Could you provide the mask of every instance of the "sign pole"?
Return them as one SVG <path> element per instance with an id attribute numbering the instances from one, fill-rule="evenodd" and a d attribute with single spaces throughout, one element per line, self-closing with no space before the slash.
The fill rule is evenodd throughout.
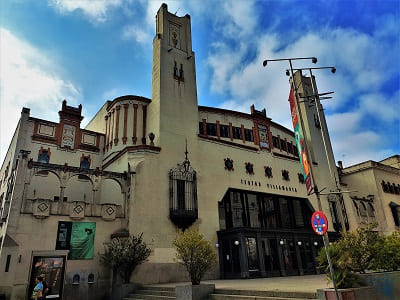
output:
<path id="1" fill-rule="evenodd" d="M 291 83 L 295 98 L 295 105 L 297 112 L 298 118 L 300 122 L 300 127 L 305 135 L 304 129 L 305 129 L 299 103 L 299 98 L 295 81 L 295 78 L 291 59 L 288 59 L 290 67 L 291 75 L 292 78 Z M 314 187 L 314 192 L 316 196 L 317 200 L 318 209 L 322 212 L 322 205 L 317 185 L 314 177 L 313 166 L 307 145 L 306 138 L 304 138 L 304 143 L 306 151 L 305 152 L 305 156 L 309 163 L 310 172 L 310 178 Z M 336 283 L 334 277 L 333 268 L 331 263 L 330 256 L 328 251 L 329 239 L 326 232 L 323 235 L 324 244 L 328 261 L 329 267 L 334 288 L 335 289 L 336 299 L 340 300 L 337 290 Z"/>

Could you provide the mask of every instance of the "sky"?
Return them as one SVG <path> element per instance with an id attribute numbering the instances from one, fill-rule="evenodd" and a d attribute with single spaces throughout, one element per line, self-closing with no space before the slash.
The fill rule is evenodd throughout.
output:
<path id="1" fill-rule="evenodd" d="M 173 1 L 139 0 L 2 0 L 0 4 L 0 162 L 4 159 L 23 107 L 31 108 L 31 116 L 58 122 L 62 99 L 66 99 L 69 105 L 83 104 L 84 125 L 93 117 L 105 101 L 129 94 L 151 98 L 152 42 L 155 32 L 155 15 L 162 3 L 167 3 L 169 11 L 179 16 L 190 15 L 192 24 L 192 46 L 196 56 L 198 104 L 235 110 L 249 113 L 252 103 L 259 110 L 266 107 L 267 115 L 274 121 L 292 129 L 289 105 L 287 101 L 290 87 L 285 72 L 288 62 L 277 62 L 262 66 L 263 59 L 314 56 L 318 58 L 317 66 L 335 66 L 338 71 L 334 74 L 322 69 L 314 72 L 320 93 L 334 91 L 333 98 L 323 102 L 335 158 L 347 166 L 367 160 L 378 161 L 395 154 L 400 154 L 400 2 L 396 0 L 358 0 L 354 1 L 322 0 L 316 1 L 264 0 L 190 0 Z M 310 67 L 310 62 L 296 61 L 294 67 Z"/>

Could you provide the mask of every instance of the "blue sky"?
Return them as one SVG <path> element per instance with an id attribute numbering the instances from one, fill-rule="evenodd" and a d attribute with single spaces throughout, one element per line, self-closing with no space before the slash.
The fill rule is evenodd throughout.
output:
<path id="1" fill-rule="evenodd" d="M 324 1 L 264 1 L 242 0 L 231 1 L 205 0 L 180 1 L 114 0 L 42 0 L 6 0 L 0 2 L 0 159 L 3 160 L 23 106 L 31 108 L 31 116 L 57 121 L 62 99 L 66 99 L 70 105 L 83 104 L 85 125 L 105 101 L 122 95 L 133 94 L 151 98 L 152 41 L 155 29 L 154 17 L 162 2 L 167 2 L 170 11 L 180 16 L 190 13 L 192 22 L 193 49 L 196 54 L 196 66 L 199 104 L 249 112 L 250 105 L 255 104 L 257 109 L 266 108 L 268 117 L 291 129 L 290 113 L 287 100 L 289 91 L 288 79 L 285 75 L 286 63 L 274 63 L 263 69 L 262 62 L 265 58 L 308 56 L 318 56 L 318 66 L 336 66 L 337 72 L 334 76 L 328 71 L 314 72 L 320 92 L 335 91 L 333 99 L 325 102 L 325 109 L 336 160 L 343 160 L 345 166 L 370 159 L 379 160 L 400 152 L 400 2 L 396 0 L 370 1 Z M 310 65 L 296 62 L 295 67 L 305 67 Z"/>

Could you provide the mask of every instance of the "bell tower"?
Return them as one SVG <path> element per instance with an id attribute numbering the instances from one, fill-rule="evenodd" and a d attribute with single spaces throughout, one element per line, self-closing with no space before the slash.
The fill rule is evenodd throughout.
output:
<path id="1" fill-rule="evenodd" d="M 192 50 L 191 29 L 191 25 L 190 16 L 179 17 L 169 12 L 166 4 L 162 4 L 156 15 L 156 34 L 153 40 L 152 94 L 152 101 L 148 108 L 148 129 L 155 134 L 155 144 L 163 148 L 171 138 L 169 137 L 179 135 L 184 139 L 192 139 L 196 137 L 198 125 L 198 111 L 196 77 L 195 68 L 195 55 Z"/>

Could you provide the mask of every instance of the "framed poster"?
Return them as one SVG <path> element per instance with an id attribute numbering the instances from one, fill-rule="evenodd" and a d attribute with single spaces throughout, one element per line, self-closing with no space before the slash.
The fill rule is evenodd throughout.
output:
<path id="1" fill-rule="evenodd" d="M 30 281 L 29 296 L 31 296 L 33 289 L 35 285 L 35 278 L 40 275 L 46 283 L 49 289 L 46 299 L 62 299 L 63 279 L 64 281 L 65 266 L 66 256 L 34 256 L 32 262 L 31 274 Z"/>

